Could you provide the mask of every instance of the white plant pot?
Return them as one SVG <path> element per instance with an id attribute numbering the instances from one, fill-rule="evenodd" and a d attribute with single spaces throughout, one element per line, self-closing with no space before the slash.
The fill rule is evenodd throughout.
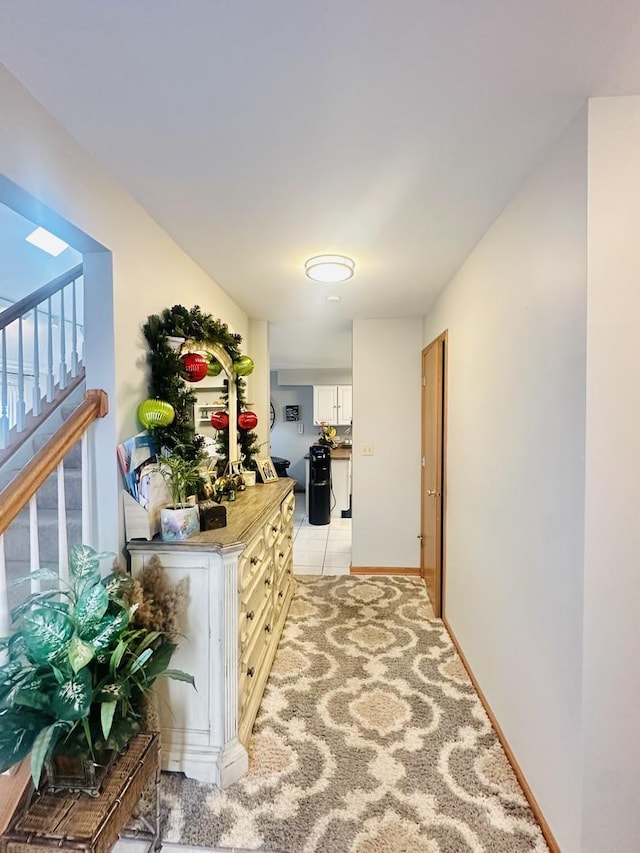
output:
<path id="1" fill-rule="evenodd" d="M 160 511 L 161 537 L 163 541 L 177 541 L 182 540 L 199 531 L 200 527 L 199 522 L 199 510 L 197 505 L 191 505 L 184 507 L 163 507 Z"/>

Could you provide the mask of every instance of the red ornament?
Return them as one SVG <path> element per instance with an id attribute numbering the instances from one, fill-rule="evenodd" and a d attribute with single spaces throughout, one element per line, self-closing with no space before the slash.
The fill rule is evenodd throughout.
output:
<path id="1" fill-rule="evenodd" d="M 241 429 L 246 430 L 251 430 L 255 428 L 258 424 L 258 420 L 257 416 L 254 412 L 250 411 L 244 411 L 239 414 L 238 419 L 238 425 Z"/>
<path id="2" fill-rule="evenodd" d="M 199 382 L 207 376 L 208 366 L 207 360 L 201 354 L 189 352 L 181 357 L 183 368 L 183 375 L 186 380 L 190 382 Z"/>
<path id="3" fill-rule="evenodd" d="M 222 411 L 218 411 L 213 413 L 211 417 L 211 426 L 215 429 L 220 431 L 228 428 L 229 422 L 229 417 L 227 413 Z"/>

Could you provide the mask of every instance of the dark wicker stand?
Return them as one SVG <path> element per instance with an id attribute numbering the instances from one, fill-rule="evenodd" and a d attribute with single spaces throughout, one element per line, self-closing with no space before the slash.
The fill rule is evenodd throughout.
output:
<path id="1" fill-rule="evenodd" d="M 49 794 L 35 793 L 26 809 L 15 814 L 5 834 L 0 837 L 0 853 L 95 853 L 108 853 L 122 834 L 149 840 L 149 851 L 161 848 L 159 820 L 159 735 L 155 733 L 142 733 L 132 739 L 127 749 L 113 765 L 98 797 L 90 797 L 85 794 L 60 792 Z M 130 833 L 125 830 L 146 787 L 151 781 L 155 781 L 155 814 L 152 820 L 143 820 L 146 829 Z"/>

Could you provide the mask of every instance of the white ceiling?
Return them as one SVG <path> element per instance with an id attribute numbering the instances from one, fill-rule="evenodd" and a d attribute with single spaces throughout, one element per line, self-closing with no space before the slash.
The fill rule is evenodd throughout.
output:
<path id="1" fill-rule="evenodd" d="M 590 95 L 640 93 L 638 0 L 306 0 L 3 0 L 0 10 L 0 59 L 33 94 L 143 205 L 186 251 L 252 316 L 272 320 L 272 366 L 329 366 L 327 359 L 342 360 L 350 319 L 421 316 L 541 157 Z M 345 252 L 357 261 L 356 277 L 340 287 L 342 302 L 327 304 L 326 295 L 339 289 L 310 283 L 301 271 L 305 257 L 324 252 Z M 343 330 L 332 350 L 332 328 Z"/>

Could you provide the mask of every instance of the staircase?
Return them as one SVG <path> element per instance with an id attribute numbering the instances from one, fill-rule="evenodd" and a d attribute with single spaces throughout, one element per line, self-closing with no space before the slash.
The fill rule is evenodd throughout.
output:
<path id="1" fill-rule="evenodd" d="M 5 566 L 8 588 L 8 605 L 10 609 L 18 605 L 31 591 L 29 583 L 11 586 L 17 579 L 26 576 L 35 567 L 45 567 L 57 572 L 62 568 L 62 575 L 66 570 L 66 554 L 71 547 L 82 542 L 82 458 L 81 445 L 78 441 L 65 458 L 59 487 L 60 469 L 50 474 L 34 496 L 38 527 L 32 525 L 32 508 L 28 505 L 22 509 L 4 535 Z M 84 398 L 84 383 L 54 415 L 45 421 L 14 457 L 0 469 L 0 491 L 14 479 L 19 480 L 23 467 L 58 429 L 64 429 L 64 423 Z M 66 536 L 60 536 L 61 525 L 65 528 Z"/>
<path id="2" fill-rule="evenodd" d="M 65 422 L 83 401 L 85 385 L 82 359 L 83 341 L 83 266 L 79 265 L 0 312 L 0 494 L 11 482 L 20 486 L 23 472 L 37 453 L 57 432 L 65 429 Z M 45 567 L 66 574 L 68 548 L 82 541 L 82 492 L 81 447 L 77 445 L 24 506 L 0 538 L 0 574 L 8 585 L 8 590 L 0 589 L 0 636 L 7 623 L 7 605 L 12 608 L 27 596 L 32 588 L 28 582 L 15 588 L 14 581 L 38 567 Z"/>
<path id="3" fill-rule="evenodd" d="M 0 637 L 7 637 L 11 631 L 10 608 L 41 587 L 36 580 L 13 589 L 8 583 L 38 566 L 58 567 L 60 576 L 65 578 L 68 570 L 67 553 L 71 543 L 88 541 L 83 534 L 83 516 L 96 496 L 89 494 L 90 471 L 89 463 L 93 422 L 108 413 L 108 400 L 104 391 L 84 391 L 82 400 L 77 406 L 72 394 L 66 394 L 64 403 L 54 407 L 49 417 L 23 442 L 0 472 Z M 0 834 L 4 831 L 12 814 L 19 804 L 29 784 L 29 761 L 24 761 L 0 776 Z M 0 651 L 0 665 L 6 653 Z M 84 389 L 74 390 L 79 396 Z"/>

